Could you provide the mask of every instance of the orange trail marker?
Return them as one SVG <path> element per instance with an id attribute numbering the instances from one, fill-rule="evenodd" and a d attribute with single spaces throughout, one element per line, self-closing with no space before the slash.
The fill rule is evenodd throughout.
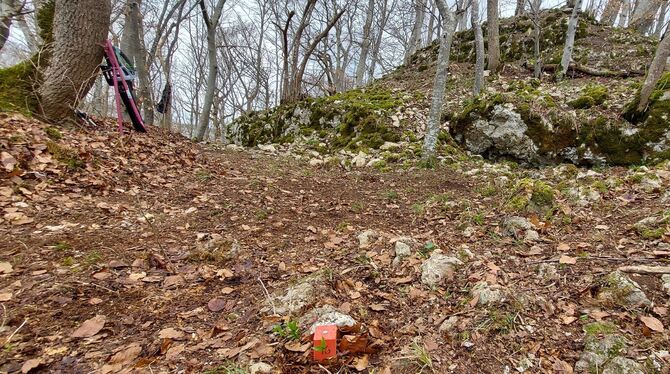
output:
<path id="1" fill-rule="evenodd" d="M 317 361 L 324 361 L 336 357 L 337 325 L 322 325 L 316 327 L 313 340 L 314 359 Z"/>

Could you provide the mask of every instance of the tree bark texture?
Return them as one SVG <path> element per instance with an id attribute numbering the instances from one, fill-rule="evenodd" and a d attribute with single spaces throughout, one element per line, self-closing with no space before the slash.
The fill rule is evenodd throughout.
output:
<path id="1" fill-rule="evenodd" d="M 642 112 L 646 109 L 650 97 L 658 81 L 661 77 L 665 69 L 667 60 L 670 55 L 670 33 L 666 32 L 664 37 L 658 45 L 654 58 L 651 63 L 644 83 L 640 91 L 640 98 L 637 110 L 638 112 Z"/>
<path id="2" fill-rule="evenodd" d="M 473 89 L 473 95 L 478 96 L 481 92 L 483 81 L 485 59 L 484 42 L 481 24 L 479 18 L 479 0 L 471 0 L 471 21 L 474 32 L 475 40 L 476 57 L 475 68 L 475 77 Z"/>
<path id="3" fill-rule="evenodd" d="M 102 44 L 107 37 L 110 24 L 111 4 L 109 0 L 55 0 L 55 8 L 53 28 L 54 43 L 49 63 L 43 74 L 43 82 L 39 88 L 40 105 L 42 113 L 48 120 L 57 121 L 72 116 L 74 110 L 80 101 L 88 92 L 98 73 L 98 67 L 102 60 L 103 52 Z"/>
<path id="4" fill-rule="evenodd" d="M 574 47 L 575 37 L 578 21 L 579 14 L 582 4 L 582 0 L 576 0 L 570 17 L 568 23 L 568 27 L 566 35 L 566 39 L 561 61 L 561 69 L 558 73 L 557 78 L 562 79 L 567 72 L 572 58 L 572 54 Z"/>
<path id="5" fill-rule="evenodd" d="M 498 0 L 487 0 L 487 28 L 488 50 L 488 69 L 493 73 L 498 72 L 500 61 L 500 49 L 499 26 L 499 7 Z"/>
<path id="6" fill-rule="evenodd" d="M 424 159 L 429 160 L 434 157 L 440 127 L 442 108 L 446 86 L 451 47 L 456 26 L 456 22 L 454 14 L 450 11 L 445 0 L 435 0 L 443 21 L 443 34 L 440 40 L 440 45 L 438 55 L 437 68 L 433 87 L 431 107 L 429 113 L 423 147 L 423 155 Z"/>

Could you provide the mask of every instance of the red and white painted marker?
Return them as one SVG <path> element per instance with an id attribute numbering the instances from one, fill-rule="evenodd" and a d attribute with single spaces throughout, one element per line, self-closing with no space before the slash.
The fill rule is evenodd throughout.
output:
<path id="1" fill-rule="evenodd" d="M 314 360 L 321 362 L 336 357 L 337 353 L 337 325 L 322 325 L 316 326 L 313 341 Z"/>

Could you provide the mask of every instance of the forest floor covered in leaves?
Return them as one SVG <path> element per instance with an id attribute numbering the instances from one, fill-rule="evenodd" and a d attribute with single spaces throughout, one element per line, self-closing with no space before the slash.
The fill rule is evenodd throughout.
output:
<path id="1" fill-rule="evenodd" d="M 1 372 L 74 372 L 345 373 L 429 373 L 578 372 L 626 367 L 645 372 L 669 372 L 670 281 L 659 274 L 612 273 L 623 266 L 667 266 L 670 259 L 670 167 L 579 169 L 570 165 L 527 170 L 510 163 L 490 164 L 478 159 L 459 159 L 432 170 L 410 167 L 381 172 L 370 167 L 347 171 L 338 166 L 312 166 L 289 157 L 255 151 L 234 151 L 202 147 L 174 134 L 119 135 L 111 124 L 95 129 L 57 129 L 21 116 L 0 117 L 0 176 L 0 301 L 2 305 L 0 367 Z M 309 326 L 325 314 L 352 326 L 342 327 L 337 361 L 323 364 L 313 362 Z"/>

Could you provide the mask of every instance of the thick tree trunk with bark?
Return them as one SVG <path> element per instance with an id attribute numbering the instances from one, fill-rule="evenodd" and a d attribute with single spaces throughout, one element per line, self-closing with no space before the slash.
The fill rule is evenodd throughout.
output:
<path id="1" fill-rule="evenodd" d="M 366 66 L 371 44 L 371 29 L 374 16 L 374 5 L 375 0 L 369 0 L 363 32 L 361 46 L 361 51 L 359 56 L 359 60 L 357 65 L 355 81 L 355 86 L 359 87 L 363 85 Z"/>
<path id="2" fill-rule="evenodd" d="M 637 110 L 639 112 L 643 112 L 646 108 L 650 97 L 658 81 L 661 77 L 665 69 L 667 60 L 670 55 L 670 33 L 666 32 L 664 37 L 658 45 L 654 58 L 650 66 L 644 83 L 640 92 L 640 98 Z"/>
<path id="3" fill-rule="evenodd" d="M 208 14 L 204 0 L 200 0 L 200 7 L 207 31 L 208 70 L 206 85 L 206 90 L 202 109 L 200 113 L 198 129 L 196 133 L 196 140 L 202 141 L 209 127 L 211 111 L 216 87 L 216 82 L 218 73 L 218 69 L 216 49 L 216 32 L 225 2 L 225 0 L 218 0 L 212 13 L 211 18 Z"/>
<path id="4" fill-rule="evenodd" d="M 487 0 L 487 28 L 488 50 L 488 69 L 493 73 L 497 72 L 499 68 L 500 60 L 499 19 L 499 7 L 498 0 Z"/>
<path id="5" fill-rule="evenodd" d="M 471 0 L 471 19 L 472 27 L 474 31 L 476 55 L 475 70 L 475 77 L 473 89 L 473 95 L 478 96 L 481 92 L 483 81 L 485 59 L 484 42 L 481 24 L 479 18 L 479 0 Z"/>
<path id="6" fill-rule="evenodd" d="M 578 21 L 579 13 L 581 9 L 582 4 L 582 0 L 576 0 L 570 17 L 568 23 L 568 27 L 566 35 L 566 39 L 561 61 L 561 70 L 557 73 L 557 77 L 559 80 L 563 78 L 567 72 L 572 58 L 572 54 L 574 47 L 575 38 Z"/>
<path id="7" fill-rule="evenodd" d="M 102 60 L 103 53 L 102 44 L 107 36 L 110 24 L 111 4 L 109 0 L 55 0 L 55 8 L 53 28 L 53 35 L 54 43 L 49 63 L 43 75 L 43 82 L 39 88 L 40 103 L 42 114 L 49 120 L 57 121 L 72 116 L 74 110 L 80 101 L 88 92 L 98 74 L 98 67 Z"/>
<path id="8" fill-rule="evenodd" d="M 435 155 L 437 140 L 440 128 L 442 109 L 447 80 L 451 46 L 456 25 L 455 17 L 448 7 L 445 0 L 435 0 L 435 1 L 443 20 L 443 35 L 441 36 L 438 57 L 437 66 L 432 95 L 432 101 L 426 128 L 426 133 L 423 146 L 423 158 L 426 160 L 432 160 Z"/>
<path id="9" fill-rule="evenodd" d="M 404 62 L 406 64 L 414 53 L 420 48 L 421 40 L 421 32 L 422 32 L 425 15 L 427 0 L 415 0 L 415 17 L 411 35 L 408 44 L 408 48 L 405 55 Z"/>

